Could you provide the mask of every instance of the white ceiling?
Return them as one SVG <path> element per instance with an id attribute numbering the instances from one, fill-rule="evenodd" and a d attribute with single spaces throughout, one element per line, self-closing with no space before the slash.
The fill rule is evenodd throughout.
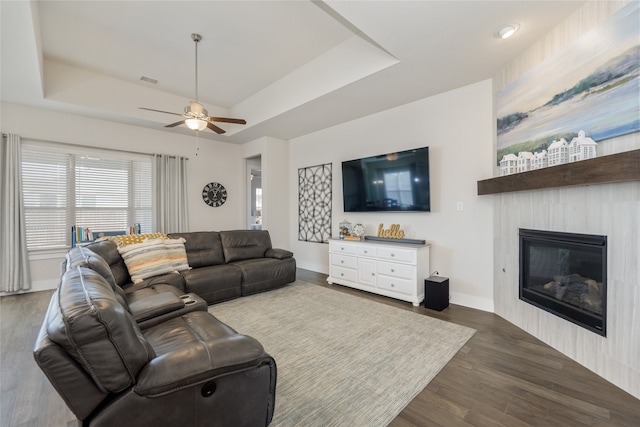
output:
<path id="1" fill-rule="evenodd" d="M 241 144 L 263 136 L 287 139 L 492 77 L 497 72 L 582 5 L 584 1 L 350 1 L 254 1 L 1 1 L 1 100 L 181 133 L 191 132 L 183 126 L 165 129 L 164 125 L 176 121 L 175 116 L 140 110 L 141 106 L 179 113 L 195 98 L 195 49 L 190 33 L 203 35 L 198 47 L 198 96 L 211 115 L 246 118 L 247 126 L 220 124 L 228 132 L 221 137 L 207 130 L 200 135 Z M 519 23 L 522 29 L 511 38 L 503 41 L 492 36 L 496 30 L 508 23 Z M 142 75 L 159 81 L 156 85 L 139 80 Z"/>

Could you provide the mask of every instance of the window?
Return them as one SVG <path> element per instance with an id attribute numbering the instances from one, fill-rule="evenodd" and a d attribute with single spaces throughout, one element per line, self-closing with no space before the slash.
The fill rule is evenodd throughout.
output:
<path id="1" fill-rule="evenodd" d="M 72 225 L 87 227 L 96 231 L 113 231 L 124 230 L 136 223 L 141 223 L 142 232 L 150 232 L 152 228 L 152 156 L 122 153 L 104 150 L 25 141 L 22 150 L 22 170 L 27 246 L 30 251 L 38 250 L 63 249 L 70 247 L 70 232 Z"/>
<path id="2" fill-rule="evenodd" d="M 414 201 L 413 198 L 411 178 L 411 172 L 401 170 L 396 172 L 384 172 L 385 192 L 385 199 L 387 206 L 401 207 L 413 205 Z"/>

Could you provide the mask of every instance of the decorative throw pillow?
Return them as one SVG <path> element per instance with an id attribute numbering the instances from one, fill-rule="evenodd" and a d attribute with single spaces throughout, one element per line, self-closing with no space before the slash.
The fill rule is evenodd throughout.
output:
<path id="1" fill-rule="evenodd" d="M 142 243 L 132 244 L 124 246 L 118 246 L 118 250 L 126 265 L 133 282 L 138 283 L 147 278 L 159 275 L 174 272 L 176 268 L 169 259 L 169 255 L 162 239 L 158 239 Z"/>
<path id="2" fill-rule="evenodd" d="M 189 265 L 185 247 L 186 240 L 181 237 L 176 239 L 164 239 L 164 244 L 167 251 L 168 258 L 175 271 L 179 271 L 191 269 Z"/>
<path id="3" fill-rule="evenodd" d="M 150 233 L 146 234 L 128 234 L 113 236 L 107 236 L 103 239 L 114 241 L 116 245 L 120 247 L 129 245 L 133 244 L 137 244 L 145 242 L 146 240 L 159 238 L 160 239 L 166 239 L 169 237 L 163 233 Z"/>

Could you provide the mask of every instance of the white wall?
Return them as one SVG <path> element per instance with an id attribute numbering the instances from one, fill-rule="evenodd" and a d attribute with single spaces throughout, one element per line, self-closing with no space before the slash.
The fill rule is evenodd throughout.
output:
<path id="1" fill-rule="evenodd" d="M 76 144 L 148 153 L 161 153 L 188 157 L 188 190 L 189 227 L 191 231 L 208 230 L 218 230 L 244 228 L 244 166 L 241 147 L 234 144 L 199 138 L 199 151 L 196 156 L 196 137 L 173 134 L 169 132 L 115 123 L 63 113 L 6 103 L 2 103 L 0 113 L 2 132 L 19 134 L 24 138 L 32 138 L 50 141 Z M 59 273 L 59 264 L 65 254 L 60 253 L 33 259 L 31 267 L 34 290 L 56 287 Z M 221 182 L 229 192 L 228 201 L 222 207 L 212 208 L 204 203 L 201 196 L 202 188 L 208 183 L 214 181 Z"/>
<path id="2" fill-rule="evenodd" d="M 491 81 L 487 80 L 291 140 L 289 179 L 291 249 L 300 267 L 324 273 L 328 272 L 328 246 L 324 244 L 298 241 L 298 214 L 297 209 L 298 189 L 297 168 L 333 163 L 332 226 L 333 237 L 337 236 L 338 224 L 344 219 L 365 225 L 367 235 L 375 235 L 378 224 L 400 224 L 407 238 L 423 239 L 431 244 L 431 270 L 450 278 L 451 302 L 489 311 L 493 311 L 492 232 L 492 200 L 477 197 L 477 181 L 493 175 L 493 96 Z M 342 198 L 341 161 L 413 148 L 430 146 L 431 213 L 344 213 Z M 457 202 L 463 202 L 463 211 L 457 211 Z"/>
<path id="3" fill-rule="evenodd" d="M 289 248 L 289 233 L 290 229 L 289 222 L 289 206 L 294 204 L 297 208 L 297 203 L 290 202 L 290 200 L 298 200 L 290 197 L 287 192 L 289 179 L 289 141 L 268 137 L 264 137 L 243 145 L 243 159 L 261 156 L 262 173 L 263 205 L 262 219 L 263 229 L 268 230 L 271 238 L 273 247 L 287 249 Z"/>

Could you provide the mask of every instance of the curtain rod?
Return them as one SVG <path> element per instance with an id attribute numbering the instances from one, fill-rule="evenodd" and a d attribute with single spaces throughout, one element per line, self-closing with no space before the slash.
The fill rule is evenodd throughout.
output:
<path id="1" fill-rule="evenodd" d="M 21 136 L 21 139 L 39 142 L 51 143 L 69 146 L 84 148 L 94 148 L 111 151 L 130 154 L 144 155 L 148 155 L 159 154 L 157 153 L 139 152 L 137 151 L 125 150 L 108 148 L 92 146 L 88 146 L 80 144 L 71 143 L 55 141 L 48 140 L 23 136 Z M 173 158 L 180 157 L 173 155 L 167 155 L 168 157 Z M 7 134 L 4 133 L 1 135 L 6 138 Z M 189 158 L 187 157 L 184 159 L 189 160 Z"/>

